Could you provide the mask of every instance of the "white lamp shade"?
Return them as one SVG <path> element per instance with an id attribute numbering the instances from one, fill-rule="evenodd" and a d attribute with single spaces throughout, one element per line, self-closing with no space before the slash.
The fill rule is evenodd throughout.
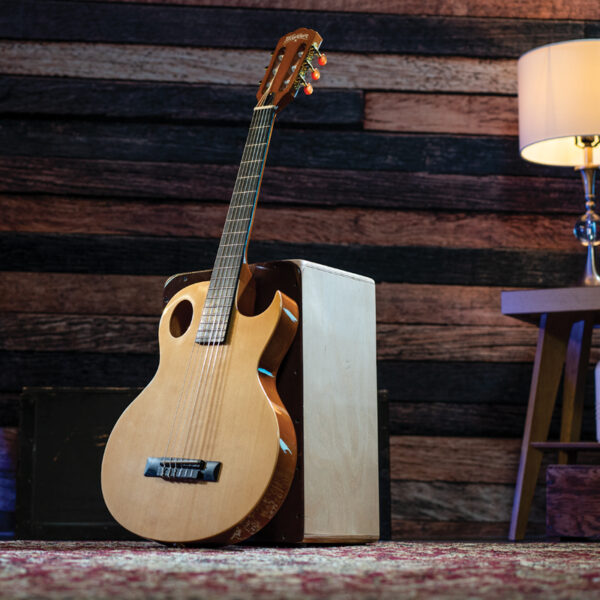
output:
<path id="1" fill-rule="evenodd" d="M 565 166 L 582 166 L 584 162 L 584 151 L 575 145 L 575 136 L 589 136 L 600 135 L 600 39 L 568 41 L 539 47 L 521 56 L 518 62 L 519 145 L 522 158 L 537 163 Z M 600 147 L 593 149 L 593 163 L 600 164 Z"/>

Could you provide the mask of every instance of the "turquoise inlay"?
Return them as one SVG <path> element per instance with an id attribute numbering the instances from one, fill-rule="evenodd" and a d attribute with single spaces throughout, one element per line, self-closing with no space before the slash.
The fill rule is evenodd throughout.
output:
<path id="1" fill-rule="evenodd" d="M 289 448 L 281 438 L 280 437 L 279 444 L 280 442 L 280 446 L 284 453 L 287 453 L 292 454 L 291 450 Z"/>
<path id="2" fill-rule="evenodd" d="M 283 310 L 293 322 L 297 322 L 297 319 L 288 309 L 284 308 Z"/>
<path id="3" fill-rule="evenodd" d="M 268 375 L 268 376 L 273 377 L 273 374 L 269 371 L 263 368 L 260 368 L 259 366 L 258 371 L 261 373 Z"/>

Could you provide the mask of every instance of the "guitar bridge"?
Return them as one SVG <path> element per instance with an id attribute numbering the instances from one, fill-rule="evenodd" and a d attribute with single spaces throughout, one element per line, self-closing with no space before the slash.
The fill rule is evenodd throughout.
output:
<path id="1" fill-rule="evenodd" d="M 206 481 L 207 482 L 214 482 L 218 481 L 222 463 L 215 461 L 208 461 L 192 459 L 186 459 L 170 457 L 148 457 L 144 472 L 144 476 L 149 477 L 159 477 L 172 482 L 186 482 L 190 483 Z"/>

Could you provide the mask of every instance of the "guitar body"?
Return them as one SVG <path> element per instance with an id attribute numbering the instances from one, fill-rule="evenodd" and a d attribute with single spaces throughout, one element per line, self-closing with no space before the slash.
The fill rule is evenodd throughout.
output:
<path id="1" fill-rule="evenodd" d="M 290 345 L 297 327 L 298 311 L 294 302 L 278 291 L 266 311 L 256 316 L 244 316 L 234 305 L 225 344 L 197 344 L 196 336 L 208 288 L 208 281 L 186 287 L 173 297 L 164 310 L 159 327 L 160 363 L 155 377 L 123 414 L 115 426 L 106 446 L 102 467 L 102 492 L 110 512 L 119 523 L 139 536 L 159 541 L 184 543 L 203 542 L 230 543 L 246 539 L 270 520 L 284 500 L 292 480 L 296 463 L 296 439 L 293 425 L 276 391 L 275 382 L 278 366 Z M 191 481 L 144 475 L 149 457 L 177 457 L 181 459 L 219 462 L 220 468 L 216 481 Z"/>

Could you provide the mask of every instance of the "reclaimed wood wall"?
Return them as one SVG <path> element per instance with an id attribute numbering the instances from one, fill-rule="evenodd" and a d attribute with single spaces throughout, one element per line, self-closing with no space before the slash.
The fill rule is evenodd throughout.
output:
<path id="1" fill-rule="evenodd" d="M 330 60 L 312 98 L 300 97 L 281 114 L 273 137 L 250 252 L 251 261 L 300 257 L 371 276 L 377 281 L 379 386 L 390 391 L 393 534 L 398 538 L 506 536 L 536 333 L 536 329 L 500 315 L 500 289 L 574 285 L 583 267 L 583 254 L 569 231 L 583 206 L 580 183 L 570 170 L 527 165 L 517 154 L 516 58 L 527 49 L 552 41 L 599 36 L 600 10 L 597 0 L 375 0 L 51 0 L 40 2 L 3 0 L 0 9 L 0 427 L 17 426 L 17 398 L 22 386 L 143 386 L 156 369 L 156 333 L 163 283 L 168 274 L 211 267 L 263 66 L 280 36 L 302 25 L 320 31 Z M 539 501 L 533 520 L 543 521 L 543 503 Z M 590 414 L 586 415 L 586 435 L 593 435 Z"/>

